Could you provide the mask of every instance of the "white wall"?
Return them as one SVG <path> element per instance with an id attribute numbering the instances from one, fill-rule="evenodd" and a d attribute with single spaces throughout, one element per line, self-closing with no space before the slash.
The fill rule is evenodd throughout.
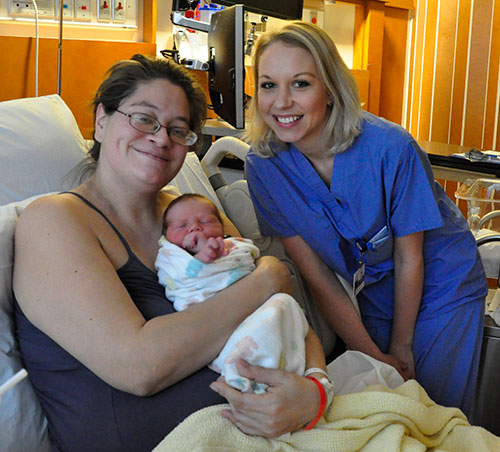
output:
<path id="1" fill-rule="evenodd" d="M 353 5 L 334 3 L 336 4 L 325 4 L 325 11 L 324 28 L 335 43 L 339 52 L 347 66 L 352 69 L 353 60 L 354 32 L 355 6 Z"/>

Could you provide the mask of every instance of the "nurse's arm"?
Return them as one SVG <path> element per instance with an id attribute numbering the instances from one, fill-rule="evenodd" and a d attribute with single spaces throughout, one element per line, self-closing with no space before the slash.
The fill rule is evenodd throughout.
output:
<path id="1" fill-rule="evenodd" d="M 422 297 L 424 268 L 422 251 L 423 241 L 423 231 L 409 235 L 395 238 L 394 253 L 394 271 L 395 275 L 394 290 L 394 315 L 390 348 L 389 352 L 401 362 L 403 369 L 403 377 L 408 378 L 415 378 L 414 362 L 412 348 L 415 325 Z"/>
<path id="2" fill-rule="evenodd" d="M 306 242 L 299 236 L 280 239 L 287 253 L 296 265 L 301 274 L 307 283 L 310 292 L 321 313 L 329 324 L 343 340 L 348 348 L 363 352 L 379 360 L 392 365 L 400 371 L 399 364 L 396 359 L 381 352 L 368 333 L 362 323 L 361 319 L 352 302 L 336 275 Z"/>

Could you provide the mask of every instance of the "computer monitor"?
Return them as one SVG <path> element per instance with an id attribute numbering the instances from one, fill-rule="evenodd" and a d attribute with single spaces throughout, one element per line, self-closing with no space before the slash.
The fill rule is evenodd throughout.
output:
<path id="1" fill-rule="evenodd" d="M 302 19 L 303 0 L 244 0 L 240 1 L 220 0 L 215 0 L 215 3 L 227 6 L 238 4 L 242 4 L 246 10 L 263 15 L 275 17 L 283 19 Z"/>
<path id="2" fill-rule="evenodd" d="M 244 61 L 244 5 L 234 5 L 212 14 L 207 40 L 209 59 L 208 81 L 209 93 L 212 106 L 216 114 L 237 129 L 245 128 L 245 118 L 244 111 L 245 107 L 244 76 L 245 72 Z"/>

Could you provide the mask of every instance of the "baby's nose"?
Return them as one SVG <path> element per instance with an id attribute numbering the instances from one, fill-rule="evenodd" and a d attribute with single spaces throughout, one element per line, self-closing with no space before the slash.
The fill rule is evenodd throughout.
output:
<path id="1" fill-rule="evenodd" d="M 200 224 L 197 222 L 195 222 L 191 224 L 189 230 L 191 231 L 189 232 L 197 231 L 201 230 Z"/>

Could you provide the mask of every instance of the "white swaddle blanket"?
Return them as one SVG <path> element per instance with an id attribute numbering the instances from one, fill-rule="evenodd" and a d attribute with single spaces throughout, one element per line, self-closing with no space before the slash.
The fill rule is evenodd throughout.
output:
<path id="1" fill-rule="evenodd" d="M 272 296 L 259 308 L 242 322 L 228 340 L 218 357 L 208 366 L 224 376 L 228 384 L 244 392 L 263 393 L 266 389 L 266 385 L 258 382 L 254 382 L 238 374 L 236 363 L 239 357 L 251 364 L 269 368 L 282 369 L 302 375 L 305 369 L 305 339 L 308 329 L 308 323 L 298 303 L 289 295 L 280 293 Z M 258 249 L 248 239 L 225 239 L 231 241 L 229 254 L 209 264 L 203 263 L 181 248 L 169 242 L 163 236 L 160 240 L 160 249 L 155 264 L 160 282 L 165 288 L 167 298 L 172 301 L 176 310 L 183 310 L 195 303 L 201 302 L 245 276 L 255 269 L 254 259 L 260 255 Z"/>
<path id="2" fill-rule="evenodd" d="M 182 248 L 170 242 L 163 235 L 159 241 L 160 248 L 154 265 L 158 272 L 159 282 L 165 287 L 167 298 L 172 301 L 176 310 L 181 311 L 193 304 L 204 301 L 253 271 L 255 267 L 255 259 L 259 257 L 259 250 L 250 240 L 239 238 L 228 238 L 224 240 L 230 251 L 228 255 L 224 256 L 209 264 L 203 263 Z"/>

